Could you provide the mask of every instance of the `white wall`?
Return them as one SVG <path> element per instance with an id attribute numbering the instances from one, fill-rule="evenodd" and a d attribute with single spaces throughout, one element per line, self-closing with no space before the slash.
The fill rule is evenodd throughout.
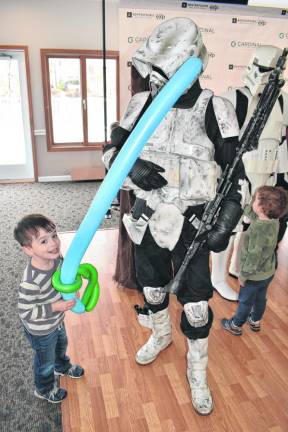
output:
<path id="1" fill-rule="evenodd" d="M 40 48 L 98 49 L 102 49 L 102 17 L 101 0 L 0 0 L 0 45 L 27 45 L 29 49 L 29 54 L 34 120 L 35 131 L 45 129 L 45 117 L 44 113 L 40 55 Z M 69 175 L 72 168 L 91 167 L 101 164 L 101 151 L 47 152 L 46 136 L 36 136 L 36 146 L 39 176 L 56 176 Z M 118 0 L 106 1 L 106 50 L 118 50 Z"/>

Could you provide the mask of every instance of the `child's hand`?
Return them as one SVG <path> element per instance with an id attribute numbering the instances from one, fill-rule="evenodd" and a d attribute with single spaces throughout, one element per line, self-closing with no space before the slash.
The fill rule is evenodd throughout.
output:
<path id="1" fill-rule="evenodd" d="M 244 281 L 238 277 L 238 281 L 240 286 L 244 286 Z"/>
<path id="2" fill-rule="evenodd" d="M 63 301 L 65 300 L 60 300 L 52 304 L 52 311 L 55 312 L 64 312 L 71 309 L 75 304 L 76 303 L 75 299 L 69 299 L 71 300 Z"/>

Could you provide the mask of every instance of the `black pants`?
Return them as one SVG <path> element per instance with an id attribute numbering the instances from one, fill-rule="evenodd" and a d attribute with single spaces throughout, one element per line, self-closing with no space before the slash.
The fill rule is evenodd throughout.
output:
<path id="1" fill-rule="evenodd" d="M 141 245 L 135 245 L 135 257 L 136 273 L 138 281 L 143 290 L 144 286 L 153 287 L 163 287 L 171 280 L 178 270 L 182 263 L 188 248 L 192 241 L 196 231 L 189 222 L 185 219 L 181 235 L 174 249 L 171 251 L 159 247 L 154 240 L 148 227 Z M 196 254 L 190 262 L 183 277 L 180 288 L 177 294 L 177 299 L 183 306 L 187 303 L 192 302 L 198 302 L 202 300 L 208 301 L 213 296 L 213 289 L 210 278 L 209 259 L 209 252 L 206 248 Z M 190 325 L 183 310 L 181 320 L 181 328 L 184 334 L 190 339 L 206 338 L 212 325 L 213 317 L 212 311 L 209 307 L 209 319 L 207 324 L 203 327 L 194 328 Z M 169 294 L 167 294 L 163 302 L 158 305 L 151 304 L 146 301 L 148 308 L 154 313 L 164 309 L 169 305 Z"/>

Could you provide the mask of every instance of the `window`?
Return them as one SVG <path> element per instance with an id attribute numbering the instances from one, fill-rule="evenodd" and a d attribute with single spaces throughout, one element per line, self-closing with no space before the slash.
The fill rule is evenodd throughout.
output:
<path id="1" fill-rule="evenodd" d="M 104 102 L 103 79 L 103 66 L 102 51 L 87 51 L 41 49 L 43 83 L 46 125 L 48 150 L 52 151 L 75 150 L 90 150 L 94 148 L 101 148 L 105 140 L 104 125 Z M 106 97 L 108 140 L 109 138 L 109 125 L 118 119 L 119 107 L 118 74 L 118 53 L 109 51 L 106 54 Z"/>

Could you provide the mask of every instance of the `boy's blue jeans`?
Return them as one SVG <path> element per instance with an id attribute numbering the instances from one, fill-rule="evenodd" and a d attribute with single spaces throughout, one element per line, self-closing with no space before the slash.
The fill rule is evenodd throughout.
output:
<path id="1" fill-rule="evenodd" d="M 267 279 L 261 281 L 257 281 L 247 280 L 244 285 L 240 287 L 239 298 L 239 302 L 237 310 L 233 318 L 233 323 L 237 326 L 241 327 L 246 321 L 251 312 L 251 317 L 253 321 L 260 321 L 265 311 L 266 307 L 266 295 L 268 287 L 273 277 L 273 275 Z"/>
<path id="2" fill-rule="evenodd" d="M 52 390 L 54 386 L 55 377 L 54 374 L 54 370 L 65 373 L 71 366 L 70 359 L 66 354 L 68 342 L 64 322 L 59 327 L 50 334 L 43 336 L 37 336 L 30 334 L 25 328 L 25 333 L 35 353 L 34 360 L 34 380 L 36 388 L 39 393 L 43 394 Z"/>

